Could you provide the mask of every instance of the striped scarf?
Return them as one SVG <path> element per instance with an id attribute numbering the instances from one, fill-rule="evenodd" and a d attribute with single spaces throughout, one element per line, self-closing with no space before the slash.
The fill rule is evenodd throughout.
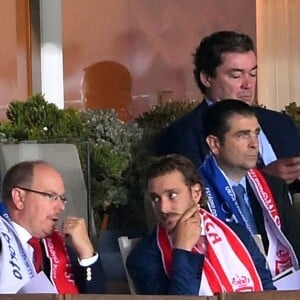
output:
<path id="1" fill-rule="evenodd" d="M 262 284 L 252 259 L 249 254 L 246 248 L 235 233 L 224 223 L 208 213 L 204 210 L 200 208 L 199 213 L 205 233 L 206 241 L 206 250 L 202 272 L 201 281 L 199 284 L 199 295 L 204 296 L 208 296 L 222 292 L 243 292 L 262 291 Z M 157 243 L 161 253 L 165 272 L 170 277 L 172 258 L 172 243 L 171 238 L 162 226 L 158 224 L 157 229 Z M 199 248 L 194 245 L 193 252 L 199 252 Z"/>
<path id="2" fill-rule="evenodd" d="M 15 293 L 32 278 L 36 275 L 36 272 L 32 262 L 28 257 L 25 252 L 9 216 L 5 205 L 0 204 L 0 235 L 2 247 L 0 259 L 1 263 L 5 265 L 6 274 L 0 273 L 0 281 L 3 275 L 11 281 L 5 283 L 0 288 L 1 293 Z M 50 268 L 51 266 L 50 277 L 51 281 L 59 294 L 78 294 L 78 290 L 74 281 L 74 277 L 71 264 L 63 240 L 58 231 L 54 231 L 51 236 L 49 236 L 42 240 L 45 248 L 46 254 L 50 261 Z M 13 253 L 13 258 L 13 262 L 11 259 Z"/>
<path id="3" fill-rule="evenodd" d="M 297 271 L 299 268 L 298 262 L 294 251 L 291 245 L 281 230 L 281 224 L 276 204 L 270 189 L 262 174 L 256 169 L 250 169 L 247 174 L 247 179 L 262 209 L 264 219 L 264 223 L 269 242 L 269 248 L 267 254 L 267 261 L 269 265 L 272 276 L 277 275 L 293 266 Z M 214 156 L 209 154 L 203 164 L 198 170 L 205 183 L 205 190 L 208 200 L 208 205 L 210 210 L 213 215 L 224 221 L 231 222 L 235 222 L 241 224 L 249 229 L 247 222 L 243 217 L 233 191 L 222 170 L 217 165 Z"/>

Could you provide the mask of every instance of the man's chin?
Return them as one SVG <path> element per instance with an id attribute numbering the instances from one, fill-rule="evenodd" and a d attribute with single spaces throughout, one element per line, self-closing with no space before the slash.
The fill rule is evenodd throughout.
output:
<path id="1" fill-rule="evenodd" d="M 247 104 L 251 106 L 254 102 L 254 101 L 255 100 L 250 97 L 240 97 L 239 100 L 240 100 Z"/>
<path id="2" fill-rule="evenodd" d="M 171 228 L 165 228 L 168 234 L 171 235 L 174 233 L 175 229 L 175 227 Z"/>
<path id="3" fill-rule="evenodd" d="M 176 225 L 175 227 L 175 225 L 167 224 L 162 224 L 164 228 L 168 233 L 168 234 L 172 234 L 175 230 Z"/>

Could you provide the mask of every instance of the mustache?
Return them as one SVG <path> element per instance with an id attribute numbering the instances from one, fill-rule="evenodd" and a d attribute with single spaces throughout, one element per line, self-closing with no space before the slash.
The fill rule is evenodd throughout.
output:
<path id="1" fill-rule="evenodd" d="M 158 216 L 159 219 L 163 221 L 166 221 L 168 218 L 177 217 L 181 215 L 177 213 L 160 213 Z"/>

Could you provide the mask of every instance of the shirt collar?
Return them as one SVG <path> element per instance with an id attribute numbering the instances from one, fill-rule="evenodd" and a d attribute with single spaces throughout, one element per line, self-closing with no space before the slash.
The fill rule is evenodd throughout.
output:
<path id="1" fill-rule="evenodd" d="M 246 177 L 244 176 L 238 183 L 234 181 L 226 176 L 228 181 L 231 186 L 232 188 L 232 186 L 236 186 L 240 184 L 241 185 L 243 186 L 246 191 Z"/>
<path id="2" fill-rule="evenodd" d="M 207 97 L 204 97 L 205 100 L 208 106 L 210 106 L 214 103 L 211 99 L 210 101 Z"/>
<path id="3" fill-rule="evenodd" d="M 16 231 L 20 241 L 21 241 L 22 246 L 23 245 L 27 244 L 27 243 L 32 236 L 31 235 L 25 228 L 13 221 L 12 222 L 14 227 Z"/>

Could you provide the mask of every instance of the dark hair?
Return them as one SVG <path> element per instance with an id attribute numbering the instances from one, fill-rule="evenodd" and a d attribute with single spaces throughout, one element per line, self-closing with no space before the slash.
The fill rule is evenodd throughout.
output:
<path id="1" fill-rule="evenodd" d="M 37 161 L 23 161 L 12 166 L 6 173 L 4 177 L 2 182 L 1 197 L 3 202 L 6 203 L 12 199 L 11 194 L 13 187 L 18 186 L 26 187 L 30 188 L 33 180 L 34 171 L 34 167 L 37 165 L 50 165 L 44 161 L 40 160 L 35 160 Z"/>
<path id="2" fill-rule="evenodd" d="M 207 111 L 203 114 L 202 121 L 204 136 L 205 138 L 211 134 L 218 137 L 221 143 L 223 143 L 225 133 L 229 131 L 230 127 L 228 123 L 228 120 L 232 115 L 237 114 L 248 117 L 251 116 L 257 117 L 254 108 L 242 101 L 233 99 L 226 99 L 215 103 L 210 106 Z"/>
<path id="3" fill-rule="evenodd" d="M 179 171 L 183 176 L 185 185 L 190 188 L 194 185 L 198 183 L 201 185 L 202 196 L 200 200 L 202 205 L 205 201 L 205 197 L 204 186 L 201 177 L 200 177 L 196 168 L 192 161 L 185 157 L 181 155 L 177 154 L 170 154 L 164 156 L 156 157 L 152 157 L 149 165 L 146 171 L 145 181 L 146 185 L 152 179 L 169 173 L 175 171 Z"/>
<path id="4" fill-rule="evenodd" d="M 254 51 L 254 47 L 252 39 L 248 35 L 231 31 L 219 31 L 207 36 L 202 39 L 199 45 L 196 49 L 194 56 L 194 76 L 197 84 L 203 94 L 207 93 L 206 92 L 206 87 L 202 83 L 200 79 L 200 74 L 202 71 L 209 76 L 214 77 L 216 76 L 216 68 L 223 63 L 222 58 L 222 54 L 228 52 L 237 52 L 242 53 L 250 51 Z"/>

